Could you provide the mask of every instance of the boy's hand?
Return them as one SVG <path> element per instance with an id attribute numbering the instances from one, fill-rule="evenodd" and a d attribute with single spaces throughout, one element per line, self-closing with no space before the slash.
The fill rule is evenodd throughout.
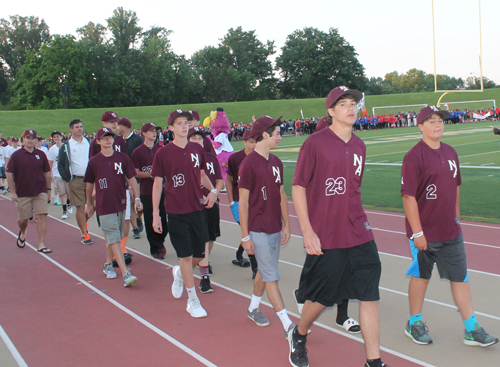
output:
<path id="1" fill-rule="evenodd" d="M 419 251 L 423 251 L 427 250 L 427 241 L 425 235 L 423 235 L 421 236 L 413 239 L 415 246 Z"/>
<path id="2" fill-rule="evenodd" d="M 308 254 L 318 256 L 323 255 L 323 253 L 321 250 L 321 244 L 319 239 L 317 235 L 313 232 L 308 232 L 310 233 L 304 233 L 304 246 Z"/>
<path id="3" fill-rule="evenodd" d="M 242 242 L 242 245 L 244 249 L 247 253 L 249 255 L 254 255 L 254 245 L 252 240 L 250 239 L 247 241 Z"/>
<path id="4" fill-rule="evenodd" d="M 282 233 L 280 245 L 284 245 L 285 244 L 289 241 L 290 237 L 290 230 L 288 225 L 284 226 Z"/>
<path id="5" fill-rule="evenodd" d="M 153 228 L 156 233 L 162 234 L 162 225 L 160 216 L 156 213 L 153 213 L 153 225 L 152 223 Z"/>

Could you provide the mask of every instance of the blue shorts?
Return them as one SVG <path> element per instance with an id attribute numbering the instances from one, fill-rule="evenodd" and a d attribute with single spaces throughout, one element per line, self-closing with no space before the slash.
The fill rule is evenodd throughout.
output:
<path id="1" fill-rule="evenodd" d="M 239 203 L 238 201 L 234 201 L 232 206 L 230 208 L 232 212 L 234 218 L 240 225 L 239 216 Z"/>

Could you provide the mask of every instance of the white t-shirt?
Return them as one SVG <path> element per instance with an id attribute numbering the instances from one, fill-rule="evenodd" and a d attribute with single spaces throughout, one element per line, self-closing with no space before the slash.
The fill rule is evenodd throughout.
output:
<path id="1" fill-rule="evenodd" d="M 48 149 L 44 146 L 40 147 L 42 148 L 38 148 L 46 154 L 47 157 L 48 153 Z"/>
<path id="2" fill-rule="evenodd" d="M 54 177 L 61 177 L 58 170 L 58 163 L 59 147 L 56 146 L 58 145 L 53 145 L 50 149 L 47 155 L 48 160 L 52 162 L 53 162 L 52 169 L 53 178 Z"/>
<path id="3" fill-rule="evenodd" d="M 9 147 L 5 147 L 5 157 L 3 158 L 9 158 L 10 160 L 11 155 L 17 150 L 20 148 L 18 147 L 15 148 L 11 146 L 7 146 Z"/>
<path id="4" fill-rule="evenodd" d="M 70 156 L 71 160 L 70 165 L 72 175 L 79 176 L 84 176 L 86 171 L 89 160 L 89 155 L 90 145 L 86 138 L 82 136 L 82 141 L 83 142 L 79 143 L 72 138 L 68 142 L 70 150 Z"/>
<path id="5" fill-rule="evenodd" d="M 5 148 L 7 147 L 0 146 L 0 167 L 6 166 L 5 165 L 5 158 L 4 156 L 5 152 Z"/>

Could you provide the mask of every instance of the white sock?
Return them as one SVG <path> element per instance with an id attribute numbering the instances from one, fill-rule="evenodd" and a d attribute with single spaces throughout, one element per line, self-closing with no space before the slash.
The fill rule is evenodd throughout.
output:
<path id="1" fill-rule="evenodd" d="M 195 287 L 189 288 L 186 287 L 187 292 L 189 301 L 190 300 L 194 300 L 198 298 L 197 296 Z"/>
<path id="2" fill-rule="evenodd" d="M 55 195 L 55 202 L 59 201 L 59 195 Z"/>
<path id="3" fill-rule="evenodd" d="M 251 313 L 254 309 L 259 308 L 259 307 L 261 300 L 262 297 L 254 296 L 256 295 L 252 294 L 251 302 L 248 309 Z"/>
<path id="4" fill-rule="evenodd" d="M 283 325 L 285 331 L 288 331 L 289 326 L 293 323 L 292 322 L 289 317 L 285 307 L 285 309 L 282 310 L 276 313 Z"/>

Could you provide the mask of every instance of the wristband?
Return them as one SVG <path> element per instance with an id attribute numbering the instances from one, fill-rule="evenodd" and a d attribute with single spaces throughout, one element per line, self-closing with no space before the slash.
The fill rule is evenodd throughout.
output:
<path id="1" fill-rule="evenodd" d="M 234 205 L 234 201 L 232 201 L 229 203 L 229 207 L 232 207 Z"/>
<path id="2" fill-rule="evenodd" d="M 250 240 L 250 236 L 249 235 L 247 236 L 243 238 L 242 237 L 242 242 L 246 242 Z"/>
<path id="3" fill-rule="evenodd" d="M 216 190 L 215 188 L 211 190 L 211 192 L 217 195 L 218 195 L 217 188 Z"/>
<path id="4" fill-rule="evenodd" d="M 135 198 L 135 200 L 140 200 L 138 201 L 142 200 L 139 198 Z"/>
<path id="5" fill-rule="evenodd" d="M 409 238 L 412 240 L 416 238 L 418 238 L 422 236 L 423 236 L 424 232 L 423 234 L 423 231 L 421 231 L 419 232 L 414 234 Z"/>
<path id="6" fill-rule="evenodd" d="M 51 188 L 48 188 L 45 190 L 50 191 L 51 191 Z"/>

